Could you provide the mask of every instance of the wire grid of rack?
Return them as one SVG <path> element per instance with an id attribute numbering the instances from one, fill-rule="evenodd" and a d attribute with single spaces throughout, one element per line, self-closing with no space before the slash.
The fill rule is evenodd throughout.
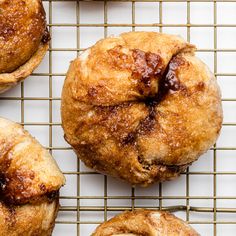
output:
<path id="1" fill-rule="evenodd" d="M 81 30 L 86 29 L 91 32 L 96 28 L 102 29 L 104 38 L 109 35 L 109 29 L 144 30 L 148 28 L 161 32 L 165 29 L 181 28 L 185 30 L 187 40 L 191 42 L 191 30 L 195 28 L 204 28 L 211 29 L 213 33 L 213 40 L 209 47 L 199 48 L 198 53 L 211 54 L 212 69 L 216 77 L 222 79 L 236 77 L 236 72 L 218 72 L 218 53 L 236 53 L 236 46 L 231 48 L 218 47 L 218 38 L 219 28 L 236 28 L 236 22 L 224 23 L 219 23 L 217 15 L 219 9 L 218 5 L 230 3 L 236 7 L 236 1 L 204 0 L 200 1 L 194 0 L 123 0 L 97 1 L 87 1 L 87 14 L 97 14 L 96 10 L 90 8 L 89 3 L 98 2 L 103 14 L 102 22 L 96 22 L 88 23 L 81 20 L 82 11 L 81 7 L 86 1 L 43 0 L 48 16 L 48 26 L 53 39 L 55 29 L 75 30 L 76 41 L 73 47 L 58 47 L 54 46 L 52 40 L 44 67 L 45 71 L 40 68 L 32 74 L 32 78 L 22 83 L 16 88 L 0 97 L 0 114 L 19 122 L 39 139 L 45 139 L 43 143 L 55 157 L 67 178 L 68 191 L 62 191 L 60 212 L 56 224 L 55 235 L 89 235 L 96 226 L 109 218 L 116 213 L 121 211 L 144 207 L 152 209 L 166 209 L 174 212 L 194 226 L 197 224 L 202 235 L 227 235 L 235 235 L 236 229 L 236 210 L 233 206 L 236 202 L 236 193 L 219 195 L 217 180 L 222 176 L 233 178 L 236 176 L 236 167 L 233 171 L 234 165 L 233 161 L 236 151 L 236 145 L 214 145 L 205 157 L 201 159 L 202 166 L 209 165 L 211 169 L 198 168 L 200 169 L 190 167 L 186 172 L 181 174 L 181 178 L 171 183 L 162 183 L 153 185 L 150 191 L 128 186 L 111 178 L 97 174 L 85 168 L 73 154 L 69 146 L 57 144 L 58 136 L 63 133 L 58 132 L 54 133 L 54 129 L 59 128 L 61 124 L 60 119 L 54 118 L 60 115 L 53 110 L 59 110 L 60 98 L 59 93 L 54 91 L 55 84 L 63 82 L 66 72 L 56 71 L 53 65 L 53 60 L 61 60 L 53 58 L 53 53 L 74 53 L 70 60 L 84 50 L 81 37 Z M 114 3 L 126 3 L 130 5 L 130 23 L 123 23 L 109 22 L 108 17 L 110 9 L 109 4 Z M 195 3 L 211 3 L 212 15 L 212 23 L 193 23 L 191 18 L 192 14 L 191 7 Z M 157 5 L 158 9 L 156 13 L 158 17 L 157 21 L 149 23 L 136 22 L 136 10 L 139 3 L 146 4 L 151 3 Z M 166 23 L 163 19 L 163 13 L 166 3 L 171 7 L 178 3 L 184 4 L 186 21 L 180 23 L 172 22 Z M 75 23 L 54 22 L 53 17 L 54 6 L 58 3 L 63 3 L 63 8 L 68 4 L 74 8 Z M 42 96 L 37 91 L 35 95 L 27 95 L 27 91 L 36 83 L 36 76 L 47 84 L 46 95 Z M 220 157 L 225 152 L 231 152 L 232 168 L 229 170 L 218 170 L 218 164 L 222 164 Z M 201 176 L 210 177 L 207 181 L 211 194 L 200 194 L 206 190 L 200 189 L 192 193 L 189 187 L 198 181 L 197 188 L 202 187 Z M 39 109 L 41 114 L 45 108 L 48 112 L 46 119 L 39 115 L 38 119 L 30 119 L 25 117 L 37 116 L 37 111 L 34 115 L 35 109 Z M 236 92 L 234 96 L 222 98 L 223 103 L 232 104 L 236 103 Z M 230 122 L 224 122 L 223 126 L 232 129 L 236 124 L 235 114 Z M 175 191 L 165 195 L 165 184 Z M 234 201 L 230 205 L 218 204 L 219 201 L 225 202 Z M 124 8 L 120 5 L 120 16 L 122 19 Z M 28 109 L 27 102 L 31 102 L 34 109 Z M 11 111 L 5 115 L 6 106 L 11 107 Z M 66 162 L 71 162 L 66 170 L 63 166 Z M 11 117 L 13 113 L 19 112 L 20 116 Z M 102 188 L 102 193 L 97 194 L 97 188 Z M 61 16 L 67 11 L 61 7 Z M 178 188 L 184 189 L 184 193 L 178 193 Z M 210 201 L 210 204 L 203 205 L 203 201 Z M 191 214 L 201 214 L 197 217 L 191 217 Z M 62 39 L 60 36 L 58 40 L 64 41 L 65 31 Z M 200 206 L 193 201 L 202 201 Z M 37 127 L 43 127 L 43 129 L 36 132 Z M 39 137 L 42 132 L 46 133 L 43 137 Z M 41 82 L 37 82 L 39 91 Z M 98 177 L 103 184 L 97 182 Z M 227 185 L 227 179 L 222 184 Z M 72 181 L 75 185 L 70 187 Z M 223 218 L 218 216 L 223 213 Z M 164 201 L 170 201 L 169 205 Z M 112 201 L 117 201 L 113 205 Z"/>

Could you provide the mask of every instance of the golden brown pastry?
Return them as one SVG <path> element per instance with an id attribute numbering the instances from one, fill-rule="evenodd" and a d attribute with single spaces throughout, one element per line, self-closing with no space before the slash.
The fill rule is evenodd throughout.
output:
<path id="1" fill-rule="evenodd" d="M 139 184 L 146 186 L 155 181 L 169 180 L 177 176 L 215 143 L 221 129 L 222 117 L 221 94 L 215 78 L 206 65 L 194 55 L 195 47 L 185 41 L 180 37 L 152 32 L 131 32 L 122 34 L 118 37 L 111 37 L 100 41 L 87 50 L 71 63 L 64 86 L 62 96 L 62 122 L 67 142 L 71 144 L 80 159 L 88 166 L 99 172 L 107 174 L 126 180 L 133 184 Z"/>
<path id="2" fill-rule="evenodd" d="M 19 125 L 6 119 L 0 118 L 0 236 L 50 236 L 54 227 L 59 205 L 59 189 L 65 183 L 65 179 L 54 160 L 48 152 L 26 131 Z"/>
<path id="3" fill-rule="evenodd" d="M 31 74 L 33 70 L 37 67 L 43 58 L 48 48 L 49 44 L 50 36 L 46 27 L 45 12 L 41 0 L 0 0 L 0 93 L 5 91 L 14 86 L 18 82 L 24 79 Z"/>
<path id="4" fill-rule="evenodd" d="M 152 236 L 200 236 L 192 227 L 190 227 L 187 223 L 171 214 L 169 212 L 161 211 L 154 211 L 142 209 L 142 210 L 121 213 L 110 220 L 100 225 L 92 235 L 93 236 L 139 236 L 143 235 Z"/>

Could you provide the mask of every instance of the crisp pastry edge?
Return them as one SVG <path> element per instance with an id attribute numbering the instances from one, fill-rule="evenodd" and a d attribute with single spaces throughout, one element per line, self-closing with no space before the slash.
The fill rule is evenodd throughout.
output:
<path id="1" fill-rule="evenodd" d="M 0 94 L 8 90 L 13 87 L 19 82 L 23 80 L 31 74 L 41 62 L 43 59 L 49 47 L 49 42 L 44 43 L 42 42 L 41 42 L 38 49 L 27 62 L 22 65 L 14 71 L 10 73 L 4 73 L 0 74 Z"/>

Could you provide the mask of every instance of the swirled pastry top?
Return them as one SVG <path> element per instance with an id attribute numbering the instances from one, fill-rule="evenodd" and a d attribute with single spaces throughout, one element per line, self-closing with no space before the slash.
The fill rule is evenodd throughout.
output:
<path id="1" fill-rule="evenodd" d="M 155 181 L 162 181 L 170 179 L 176 176 L 213 145 L 220 132 L 222 120 L 222 112 L 220 91 L 215 78 L 206 65 L 194 55 L 195 47 L 177 36 L 163 34 L 152 32 L 132 32 L 122 34 L 118 37 L 112 37 L 99 41 L 92 47 L 88 49 L 78 58 L 72 62 L 65 81 L 62 96 L 62 122 L 66 139 L 74 148 L 80 158 L 84 161 L 86 165 L 100 172 L 124 179 L 134 184 L 147 185 Z"/>
<path id="2" fill-rule="evenodd" d="M 161 211 L 137 210 L 137 211 L 121 213 L 110 220 L 100 225 L 92 235 L 93 236 L 137 236 L 141 235 L 156 236 L 199 236 L 199 235 L 195 230 L 182 220 L 167 212 Z"/>
<path id="3" fill-rule="evenodd" d="M 7 73 L 12 72 L 25 63 L 36 52 L 39 47 L 40 43 L 43 41 L 47 42 L 49 36 L 46 30 L 45 12 L 44 11 L 41 0 L 0 0 L 0 67 L 0 73 Z"/>

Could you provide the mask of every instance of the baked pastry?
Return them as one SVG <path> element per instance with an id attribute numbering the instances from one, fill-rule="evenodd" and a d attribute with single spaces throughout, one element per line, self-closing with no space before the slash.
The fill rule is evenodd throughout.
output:
<path id="1" fill-rule="evenodd" d="M 65 179 L 54 160 L 48 152 L 26 131 L 19 125 L 6 119 L 0 118 L 0 236 L 47 236 L 51 235 L 55 222 L 59 206 L 59 189 L 65 183 Z"/>
<path id="2" fill-rule="evenodd" d="M 88 166 L 99 172 L 121 178 L 133 184 L 139 184 L 146 186 L 156 181 L 169 180 L 177 176 L 215 143 L 221 129 L 222 117 L 221 94 L 215 78 L 206 65 L 194 55 L 195 47 L 177 36 L 151 32 L 131 32 L 122 34 L 118 37 L 111 37 L 101 40 L 87 50 L 71 63 L 64 85 L 62 96 L 62 124 L 67 142 L 72 145 L 79 158 Z"/>
<path id="3" fill-rule="evenodd" d="M 139 210 L 131 212 L 125 212 L 120 214 L 116 216 L 110 220 L 100 225 L 92 235 L 93 236 L 137 236 L 141 235 L 154 236 L 198 236 L 200 235 L 191 227 L 187 223 L 171 214 L 169 212 L 161 211 L 154 211 L 142 209 L 143 210 Z"/>
<path id="4" fill-rule="evenodd" d="M 37 67 L 43 58 L 49 46 L 50 35 L 46 27 L 45 12 L 41 0 L 0 0 L 0 7 L 1 11 L 0 18 L 0 88 L 0 93 L 5 91 L 14 86 L 20 81 L 24 79 L 31 74 L 33 70 Z"/>

